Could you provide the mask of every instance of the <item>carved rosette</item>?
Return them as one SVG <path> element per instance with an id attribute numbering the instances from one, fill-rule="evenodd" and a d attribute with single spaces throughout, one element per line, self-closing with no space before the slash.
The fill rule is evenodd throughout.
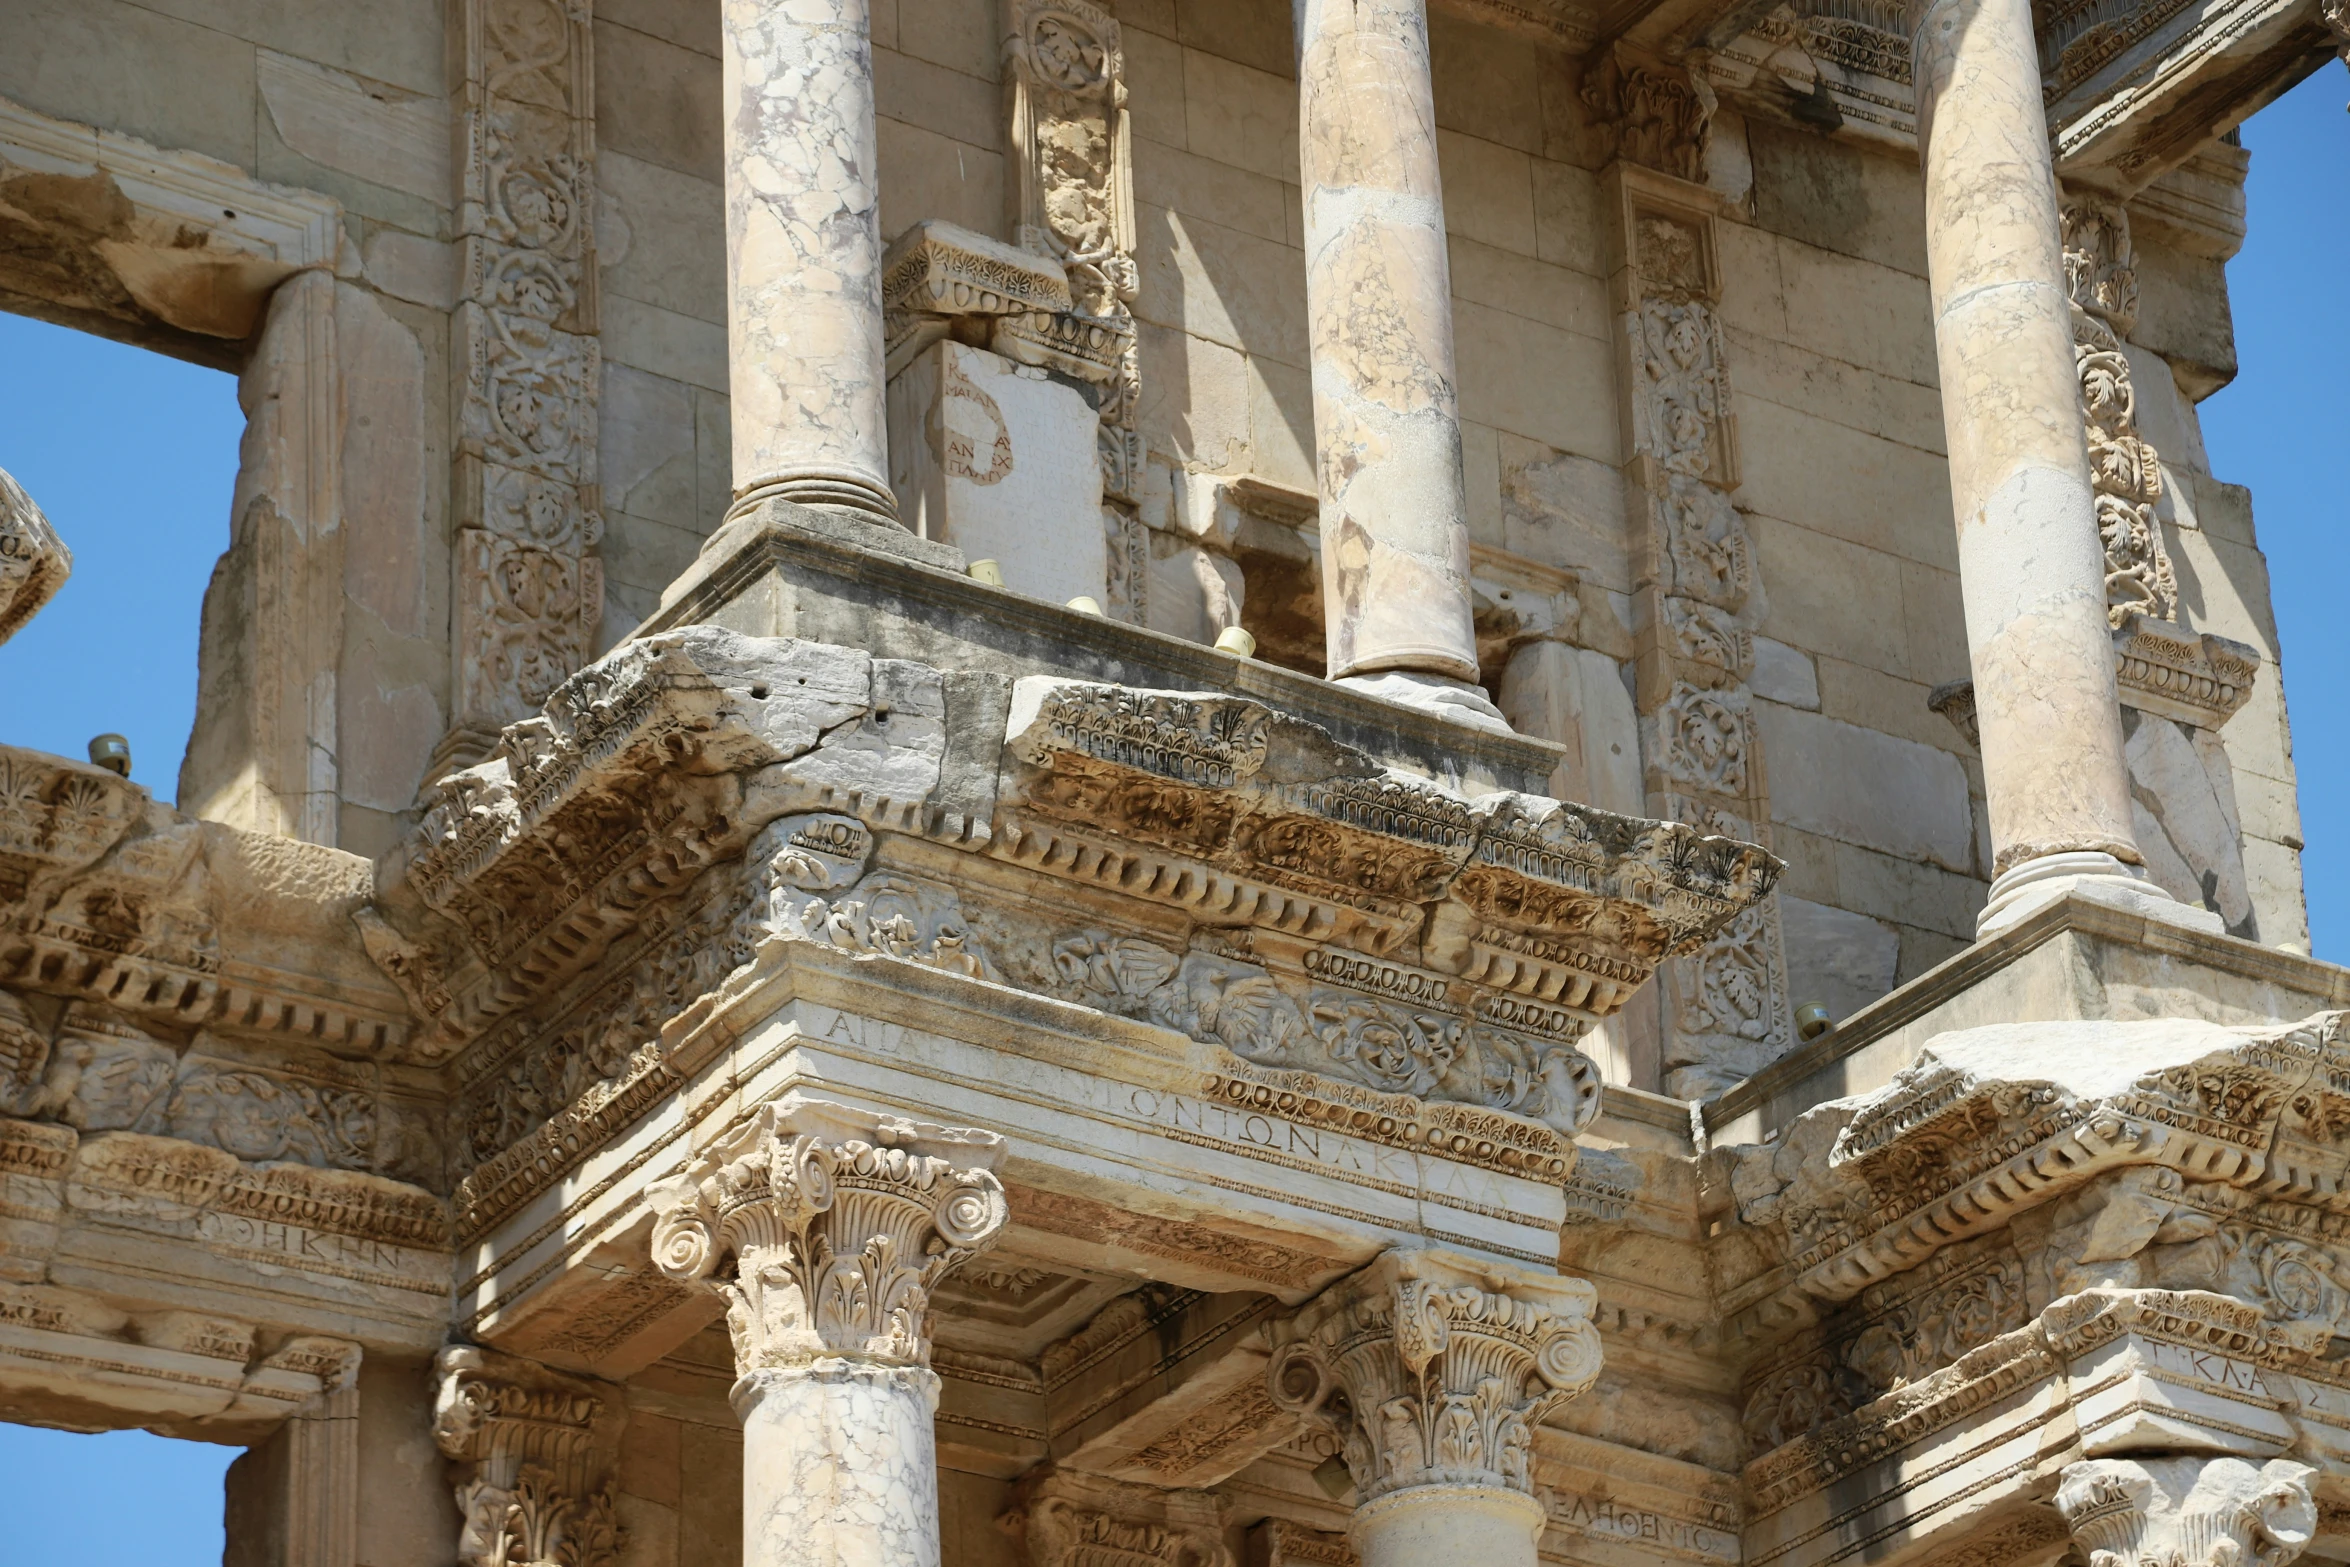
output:
<path id="1" fill-rule="evenodd" d="M 455 1467 L 455 1493 L 462 1520 L 457 1560 L 465 1567 L 609 1567 L 618 1557 L 621 1539 L 615 1516 L 611 1469 L 617 1453 L 618 1407 L 592 1383 L 520 1359 L 472 1346 L 450 1346 L 435 1359 L 434 1440 Z"/>
<path id="2" fill-rule="evenodd" d="M 823 1359 L 846 1359 L 891 1366 L 929 1366 L 931 1295 L 947 1273 L 994 1242 L 1009 1218 L 1004 1190 L 993 1170 L 1004 1143 L 993 1133 L 921 1125 L 794 1098 L 762 1106 L 750 1122 L 697 1158 L 682 1176 L 655 1189 L 654 1259 L 664 1274 L 678 1281 L 707 1280 L 725 1299 L 738 1374 L 805 1367 Z"/>
<path id="3" fill-rule="evenodd" d="M 1533 1427 L 1597 1381 L 1602 1355 L 1598 1330 L 1590 1320 L 1597 1296 L 1588 1281 L 1481 1264 L 1427 1250 L 1393 1251 L 1323 1294 L 1275 1329 L 1279 1344 L 1267 1374 L 1276 1404 L 1334 1430 L 1363 1503 L 1405 1488 L 1429 1486 L 1497 1487 L 1532 1495 Z"/>
<path id="4" fill-rule="evenodd" d="M 67 579 L 72 565 L 70 553 L 39 507 L 5 470 L 0 470 L 0 645 L 4 643 L 38 611 Z"/>
<path id="5" fill-rule="evenodd" d="M 2299 1556 L 2314 1534 L 2318 1517 L 2309 1486 L 2317 1471 L 2307 1465 L 2279 1458 L 2260 1464 L 2239 1457 L 2176 1457 L 2087 1460 L 2064 1468 L 2055 1501 L 2089 1567 L 2133 1567 L 2158 1562 L 2168 1567 L 2283 1567 Z"/>
<path id="6" fill-rule="evenodd" d="M 2121 205 L 2106 198 L 2068 194 L 2060 213 L 2068 293 L 2099 530 L 2105 553 L 2110 625 L 2119 630 L 2135 614 L 2168 621 L 2178 614 L 2177 582 L 2155 512 L 2163 489 L 2156 450 L 2137 431 L 2131 370 L 2122 340 L 2134 324 L 2138 295 L 2127 215 Z"/>

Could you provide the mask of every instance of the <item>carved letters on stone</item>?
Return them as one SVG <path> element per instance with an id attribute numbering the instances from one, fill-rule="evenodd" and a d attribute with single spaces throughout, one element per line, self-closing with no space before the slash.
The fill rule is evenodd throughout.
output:
<path id="1" fill-rule="evenodd" d="M 434 1438 L 453 1466 L 455 1494 L 462 1521 L 457 1558 L 462 1567 L 519 1567 L 523 1564 L 561 1563 L 563 1567 L 613 1567 L 621 1546 L 611 1474 L 623 1410 L 613 1393 L 593 1383 L 490 1350 L 460 1344 L 442 1350 L 435 1363 Z"/>
<path id="2" fill-rule="evenodd" d="M 500 725 L 525 717 L 596 650 L 602 619 L 596 404 L 600 374 L 595 298 L 593 89 L 590 18 L 577 0 L 464 0 L 461 23 L 464 84 L 459 204 L 461 299 L 454 317 L 459 433 L 455 594 L 457 731 L 445 746 L 464 758 L 482 754 Z"/>
<path id="3" fill-rule="evenodd" d="M 1436 1484 L 1500 1486 L 1532 1494 L 1533 1430 L 1555 1409 L 1589 1389 L 1601 1371 L 1600 1339 L 1591 1317 L 1597 1294 L 1585 1280 L 1474 1265 L 1433 1251 L 1393 1251 L 1309 1303 L 1277 1329 L 1278 1346 L 1268 1373 L 1275 1402 L 1331 1429 L 1343 1440 L 1343 1456 L 1363 1502 L 1405 1487 Z"/>
<path id="4" fill-rule="evenodd" d="M 54 594 L 71 572 L 72 556 L 40 508 L 5 470 L 0 470 L 0 644 L 5 644 Z"/>
<path id="5" fill-rule="evenodd" d="M 683 1175 L 654 1189 L 653 1259 L 666 1276 L 681 1281 L 707 1280 L 725 1299 L 738 1374 L 801 1366 L 833 1356 L 923 1368 L 930 1362 L 930 1295 L 947 1272 L 992 1244 L 1009 1220 L 1004 1189 L 992 1170 L 1003 1141 L 993 1134 L 881 1118 L 795 1097 L 762 1106 L 743 1127 L 695 1159 Z"/>

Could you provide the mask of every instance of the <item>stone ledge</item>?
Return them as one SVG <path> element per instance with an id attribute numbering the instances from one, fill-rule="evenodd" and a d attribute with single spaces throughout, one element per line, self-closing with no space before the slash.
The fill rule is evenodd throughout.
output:
<path id="1" fill-rule="evenodd" d="M 1492 734 L 1378 699 L 1276 665 L 1244 660 L 1169 634 L 1077 611 L 973 580 L 962 573 L 962 553 L 916 536 L 773 501 L 721 531 L 633 637 L 704 621 L 755 636 L 790 636 L 865 648 L 876 656 L 914 659 L 947 668 L 1010 675 L 1056 674 L 1139 687 L 1228 690 L 1309 720 L 1382 761 L 1474 793 L 1499 787 L 1541 793 L 1565 757 L 1564 747 L 1530 737 Z"/>
<path id="2" fill-rule="evenodd" d="M 1705 1104 L 1702 1118 L 1714 1145 L 1758 1142 L 1816 1104 L 1881 1086 L 1911 1061 L 1931 1034 L 1981 1023 L 2179 1015 L 2180 1010 L 2229 1023 L 2279 1020 L 2350 1004 L 2350 969 L 2229 936 L 2194 931 L 2070 896 L 1990 939 L 1970 946 Z M 2180 962 L 2201 973 L 2169 979 L 2159 1010 L 2113 993 L 2146 988 L 2128 975 L 2109 972 L 2112 958 L 2134 953 L 2158 967 Z M 2234 979 L 2234 1000 L 2210 987 L 2212 977 Z"/>

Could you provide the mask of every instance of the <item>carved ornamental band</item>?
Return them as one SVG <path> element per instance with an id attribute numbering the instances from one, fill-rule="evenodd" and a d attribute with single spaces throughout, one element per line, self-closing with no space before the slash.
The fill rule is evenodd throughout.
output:
<path id="1" fill-rule="evenodd" d="M 948 1271 L 993 1243 L 1009 1218 L 1003 1187 L 993 1171 L 1004 1143 L 993 1133 L 920 1125 L 794 1098 L 761 1107 L 751 1122 L 701 1155 L 681 1177 L 655 1190 L 654 1260 L 672 1280 L 709 1280 L 725 1298 L 738 1375 L 796 1367 L 829 1357 L 927 1367 L 931 1292 Z"/>
<path id="2" fill-rule="evenodd" d="M 1282 1342 L 1268 1370 L 1273 1396 L 1283 1408 L 1330 1426 L 1343 1441 L 1343 1457 L 1364 1503 L 1405 1487 L 1440 1485 L 1501 1487 L 1532 1495 L 1532 1431 L 1548 1414 L 1591 1387 L 1601 1369 L 1600 1336 L 1590 1319 L 1597 1297 L 1589 1281 L 1483 1265 L 1426 1251 L 1392 1251 L 1314 1300 L 1276 1331 Z"/>

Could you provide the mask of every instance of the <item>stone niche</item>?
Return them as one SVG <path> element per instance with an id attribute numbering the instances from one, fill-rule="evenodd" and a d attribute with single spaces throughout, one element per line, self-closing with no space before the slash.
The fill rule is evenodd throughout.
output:
<path id="1" fill-rule="evenodd" d="M 1098 415 L 1087 395 L 1049 372 L 946 338 L 918 352 L 889 382 L 887 398 L 892 483 L 902 520 L 923 537 L 953 545 L 973 560 L 994 559 L 1011 590 L 1059 603 L 1084 595 L 1102 603 L 1108 590 L 1108 554 L 1102 514 L 1102 479 L 1097 447 Z"/>

